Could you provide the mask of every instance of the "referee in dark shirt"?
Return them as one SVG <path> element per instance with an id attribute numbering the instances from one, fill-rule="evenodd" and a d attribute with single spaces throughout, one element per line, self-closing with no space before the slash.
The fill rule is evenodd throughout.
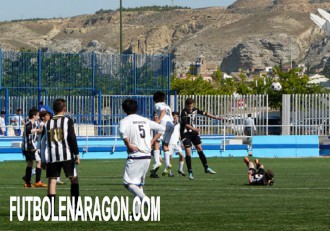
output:
<path id="1" fill-rule="evenodd" d="M 65 174 L 71 181 L 71 196 L 75 198 L 75 202 L 77 202 L 79 195 L 79 186 L 76 168 L 76 165 L 80 163 L 79 152 L 74 128 L 74 124 L 72 119 L 64 116 L 66 109 L 66 101 L 63 99 L 56 99 L 53 104 L 53 110 L 55 114 L 45 125 L 45 134 L 42 139 L 42 147 L 41 149 L 43 158 L 43 162 L 47 162 L 47 178 L 49 178 L 48 191 L 48 195 L 51 200 L 56 197 L 56 183 L 57 177 L 60 177 L 61 169 L 63 169 Z"/>

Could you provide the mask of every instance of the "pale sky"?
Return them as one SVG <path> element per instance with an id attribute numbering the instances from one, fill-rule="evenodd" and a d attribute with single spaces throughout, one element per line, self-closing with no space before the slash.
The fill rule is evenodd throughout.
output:
<path id="1" fill-rule="evenodd" d="M 65 17 L 69 17 L 84 14 L 92 14 L 101 9 L 111 9 L 115 10 L 119 8 L 120 0 L 1 0 L 0 11 L 0 21 L 8 21 L 16 19 L 42 18 Z M 122 0 L 123 4 L 123 7 L 129 8 L 142 6 L 163 5 L 170 5 L 187 6 L 193 8 L 200 8 L 212 6 L 228 6 L 236 0 Z"/>

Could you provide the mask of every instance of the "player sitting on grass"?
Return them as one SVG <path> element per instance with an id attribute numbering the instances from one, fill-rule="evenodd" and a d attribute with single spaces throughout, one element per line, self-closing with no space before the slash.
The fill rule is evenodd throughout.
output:
<path id="1" fill-rule="evenodd" d="M 254 161 L 256 165 L 256 169 L 252 161 L 251 162 L 247 156 L 244 157 L 244 162 L 245 162 L 248 168 L 248 181 L 250 185 L 273 185 L 274 181 L 274 175 L 272 170 L 265 170 L 263 165 L 260 163 L 258 159 L 255 159 Z"/>

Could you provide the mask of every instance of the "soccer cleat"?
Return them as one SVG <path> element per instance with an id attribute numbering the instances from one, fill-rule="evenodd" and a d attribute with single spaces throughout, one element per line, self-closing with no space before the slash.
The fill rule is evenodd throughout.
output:
<path id="1" fill-rule="evenodd" d="M 183 176 L 187 176 L 186 175 L 183 171 L 178 170 L 178 174 Z"/>
<path id="2" fill-rule="evenodd" d="M 174 174 L 173 173 L 169 173 L 168 176 L 169 177 L 174 177 Z"/>
<path id="3" fill-rule="evenodd" d="M 244 162 L 247 164 L 249 164 L 249 162 L 250 162 L 248 157 L 246 155 L 244 158 Z"/>
<path id="4" fill-rule="evenodd" d="M 64 185 L 66 183 L 62 181 L 57 181 L 56 184 L 59 185 Z"/>
<path id="5" fill-rule="evenodd" d="M 261 164 L 259 163 L 259 159 L 255 159 L 254 161 L 256 165 L 257 165 Z"/>
<path id="6" fill-rule="evenodd" d="M 164 176 L 168 175 L 168 170 L 165 169 L 163 173 L 162 172 L 162 176 Z"/>
<path id="7" fill-rule="evenodd" d="M 150 178 L 159 178 L 159 177 L 156 173 L 152 173 L 150 176 Z"/>
<path id="8" fill-rule="evenodd" d="M 189 178 L 190 180 L 194 180 L 193 173 L 191 173 L 193 172 L 189 173 Z"/>
<path id="9" fill-rule="evenodd" d="M 37 182 L 33 185 L 36 187 L 46 187 L 49 185 L 42 183 L 44 182 L 41 181 Z"/>
<path id="10" fill-rule="evenodd" d="M 205 173 L 216 174 L 216 172 L 210 168 L 206 168 L 208 169 L 205 169 Z"/>
<path id="11" fill-rule="evenodd" d="M 34 188 L 34 184 L 33 186 L 30 182 L 30 184 L 25 183 L 24 186 L 24 188 Z"/>

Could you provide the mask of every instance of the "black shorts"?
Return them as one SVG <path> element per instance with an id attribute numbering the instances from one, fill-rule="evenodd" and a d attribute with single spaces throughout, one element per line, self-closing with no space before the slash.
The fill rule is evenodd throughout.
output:
<path id="1" fill-rule="evenodd" d="M 49 178 L 55 178 L 60 177 L 62 167 L 64 171 L 66 177 L 72 177 L 77 176 L 77 174 L 75 166 L 75 161 L 73 160 L 67 160 L 69 161 L 56 162 L 52 163 L 48 163 L 46 169 L 46 177 Z"/>
<path id="2" fill-rule="evenodd" d="M 35 155 L 36 150 L 32 151 L 29 151 L 23 150 L 23 154 L 25 157 L 27 162 L 28 161 L 32 161 L 36 160 Z"/>
<path id="3" fill-rule="evenodd" d="M 188 132 L 184 134 L 183 133 L 182 139 L 182 143 L 183 143 L 185 148 L 187 148 L 191 147 L 191 143 L 195 145 L 195 146 L 201 144 L 201 139 L 198 133 L 196 132 Z"/>
<path id="4" fill-rule="evenodd" d="M 252 171 L 252 176 L 256 175 L 257 174 L 264 175 L 265 173 L 265 169 L 263 168 L 259 168 L 257 172 L 255 168 L 249 168 L 249 171 Z"/>

